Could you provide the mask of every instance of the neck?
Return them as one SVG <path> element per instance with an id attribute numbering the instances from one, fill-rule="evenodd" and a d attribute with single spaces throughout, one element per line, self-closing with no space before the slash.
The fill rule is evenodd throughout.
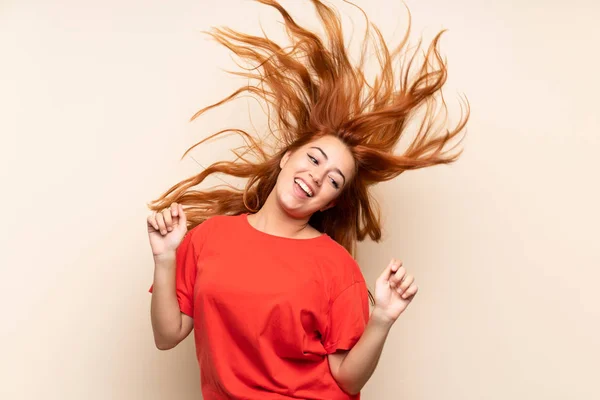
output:
<path id="1" fill-rule="evenodd" d="M 250 223 L 257 229 L 271 235 L 292 238 L 308 237 L 315 236 L 314 231 L 308 224 L 309 218 L 296 219 L 284 212 L 278 204 L 273 191 L 268 197 L 262 208 L 256 213 L 249 216 Z"/>

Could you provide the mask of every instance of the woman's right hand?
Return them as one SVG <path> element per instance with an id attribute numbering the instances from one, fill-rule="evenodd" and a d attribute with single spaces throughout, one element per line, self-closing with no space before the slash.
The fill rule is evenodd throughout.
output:
<path id="1" fill-rule="evenodd" d="M 148 216 L 147 221 L 147 225 L 150 244 L 152 250 L 153 256 L 157 257 L 175 252 L 187 232 L 187 220 L 182 206 L 177 203 L 173 203 L 170 207 L 158 212 L 155 212 Z"/>

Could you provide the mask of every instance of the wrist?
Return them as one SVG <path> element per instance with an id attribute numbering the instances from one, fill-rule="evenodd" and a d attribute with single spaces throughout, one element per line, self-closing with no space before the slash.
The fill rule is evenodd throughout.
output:
<path id="1" fill-rule="evenodd" d="M 155 263 L 155 267 L 166 267 L 174 265 L 176 260 L 176 251 L 166 251 L 166 252 L 159 254 L 153 255 L 154 263 Z"/>
<path id="2" fill-rule="evenodd" d="M 375 306 L 372 311 L 370 318 L 370 323 L 374 324 L 379 327 L 390 330 L 393 324 L 394 324 L 395 320 L 387 316 L 385 312 L 379 308 L 380 307 Z"/>

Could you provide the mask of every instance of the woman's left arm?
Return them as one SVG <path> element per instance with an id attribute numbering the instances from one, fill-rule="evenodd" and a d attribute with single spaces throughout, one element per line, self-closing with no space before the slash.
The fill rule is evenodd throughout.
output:
<path id="1" fill-rule="evenodd" d="M 352 395 L 359 393 L 373 373 L 377 365 L 387 337 L 392 326 L 413 299 L 418 290 L 413 276 L 408 274 L 400 261 L 392 260 L 377 280 L 375 290 L 375 306 L 372 312 L 367 325 L 361 337 L 351 350 L 332 354 L 328 358 L 332 374 L 339 386 L 346 392 Z"/>

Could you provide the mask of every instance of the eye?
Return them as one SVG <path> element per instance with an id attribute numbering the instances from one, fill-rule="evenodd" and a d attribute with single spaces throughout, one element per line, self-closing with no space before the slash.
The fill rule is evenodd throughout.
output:
<path id="1" fill-rule="evenodd" d="M 309 159 L 310 159 L 313 164 L 318 165 L 318 161 L 313 157 L 309 154 L 307 154 Z"/>
<path id="2" fill-rule="evenodd" d="M 330 178 L 330 180 L 335 189 L 339 189 L 339 184 L 332 178 Z"/>

